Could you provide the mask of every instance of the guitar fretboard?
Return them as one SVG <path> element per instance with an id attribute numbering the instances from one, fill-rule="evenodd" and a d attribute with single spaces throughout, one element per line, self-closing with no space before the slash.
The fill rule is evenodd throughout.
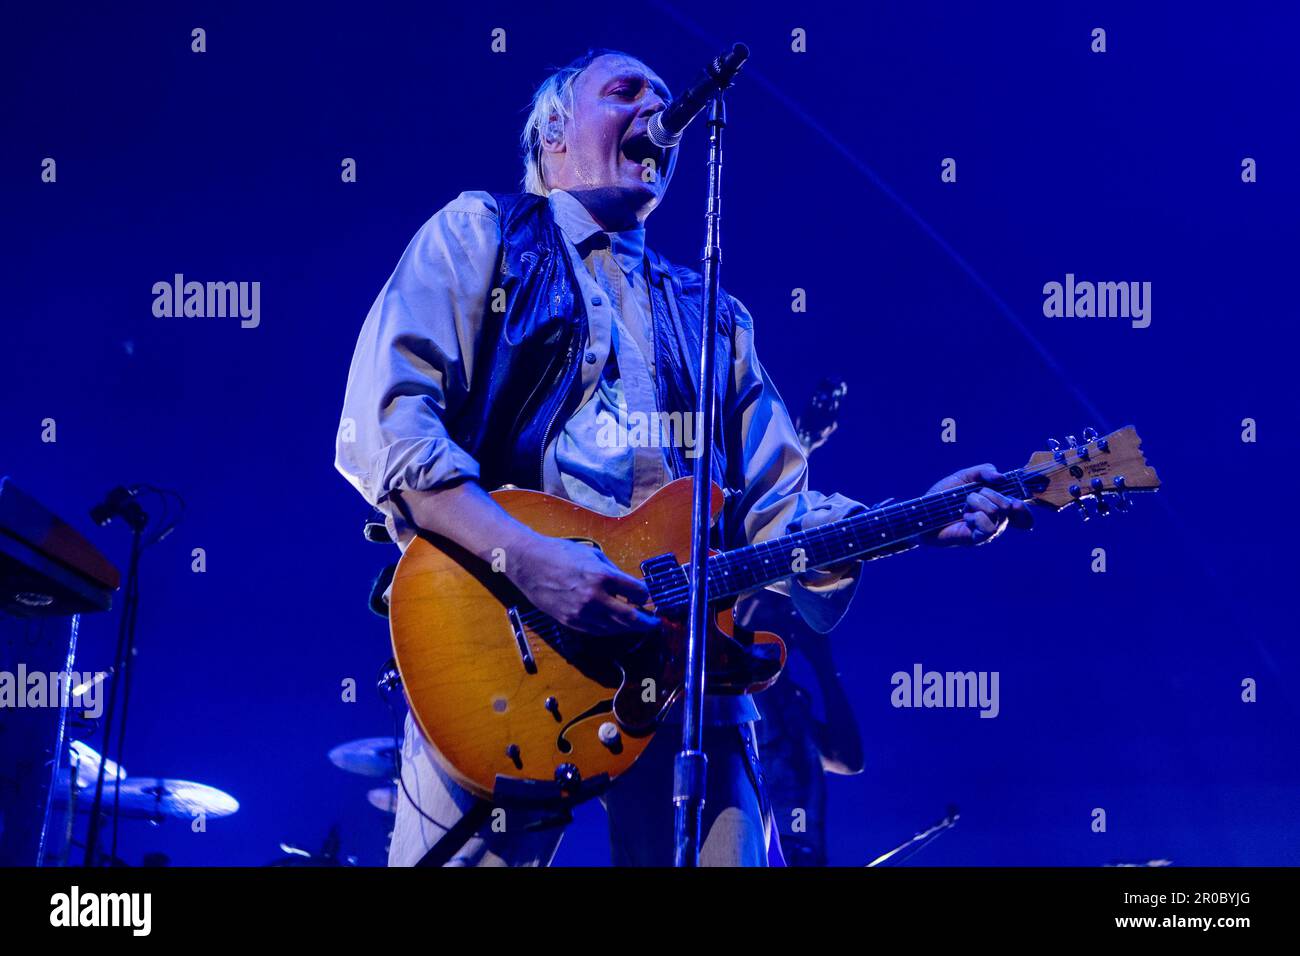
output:
<path id="1" fill-rule="evenodd" d="M 1029 485 L 1035 475 L 1019 468 L 990 483 L 976 483 L 885 506 L 804 531 L 789 534 L 767 541 L 710 556 L 706 570 L 709 601 L 732 597 L 806 571 L 882 551 L 941 528 L 963 517 L 967 495 L 981 487 L 990 487 L 1006 496 L 1026 500 L 1032 497 Z M 679 565 L 647 574 L 646 581 L 658 607 L 684 604 L 687 587 L 687 565 Z"/>

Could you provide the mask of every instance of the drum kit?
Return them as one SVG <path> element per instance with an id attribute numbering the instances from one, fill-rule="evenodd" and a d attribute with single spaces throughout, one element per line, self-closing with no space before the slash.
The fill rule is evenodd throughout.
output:
<path id="1" fill-rule="evenodd" d="M 146 820 L 156 825 L 168 818 L 228 817 L 238 811 L 239 804 L 232 795 L 203 784 L 177 779 L 128 776 L 125 769 L 106 759 L 86 743 L 73 739 L 68 746 L 70 765 L 60 771 L 54 798 L 55 805 L 72 811 L 67 814 L 67 846 L 73 846 L 72 825 L 77 813 L 88 813 L 101 764 L 105 764 L 104 806 L 107 813 L 116 801 L 119 817 Z M 395 815 L 398 795 L 399 741 L 393 737 L 373 737 L 348 741 L 329 750 L 327 757 L 334 766 L 348 773 L 386 782 L 367 791 L 367 803 L 385 814 Z M 357 866 L 356 856 L 340 856 L 339 826 L 333 826 L 319 850 L 314 853 L 286 843 L 279 844 L 283 855 L 265 865 L 270 867 L 293 866 Z M 870 867 L 896 865 L 954 827 L 960 815 L 955 807 L 949 807 L 946 817 L 866 865 Z M 1168 859 L 1133 862 L 1115 862 L 1107 865 L 1121 867 L 1158 867 L 1171 865 Z M 115 865 L 124 865 L 121 860 L 105 860 Z"/>
<path id="2" fill-rule="evenodd" d="M 119 815 L 125 818 L 142 819 L 157 823 L 168 817 L 190 819 L 227 817 L 238 811 L 239 803 L 233 796 L 216 788 L 199 783 L 176 779 L 128 776 L 125 769 L 104 758 L 88 744 L 74 739 L 69 744 L 70 766 L 60 772 L 60 785 L 54 795 L 55 804 L 80 813 L 88 813 L 101 762 L 105 765 L 104 804 L 106 808 L 116 805 Z"/>
<path id="3" fill-rule="evenodd" d="M 145 820 L 157 826 L 170 817 L 191 820 L 227 817 L 239 811 L 239 803 L 233 796 L 214 787 L 191 781 L 170 778 L 130 777 L 125 768 L 106 758 L 84 741 L 73 739 L 68 744 L 68 766 L 59 771 L 51 797 L 52 804 L 65 814 L 63 865 L 69 863 L 68 855 L 73 848 L 81 846 L 72 836 L 77 815 L 90 813 L 101 765 L 104 771 L 102 814 L 110 817 L 115 811 L 119 818 Z M 101 862 L 113 865 L 124 865 L 121 860 L 110 859 L 106 854 Z"/>
<path id="4" fill-rule="evenodd" d="M 110 816 L 115 809 L 119 818 L 145 820 L 157 826 L 167 819 L 223 818 L 238 812 L 240 805 L 231 794 L 204 784 L 180 779 L 129 776 L 125 768 L 104 757 L 86 742 L 74 739 L 68 743 L 68 766 L 60 770 L 52 804 L 66 814 L 65 852 L 78 845 L 73 838 L 73 827 L 78 815 L 89 814 L 101 765 L 104 770 L 103 812 Z M 343 771 L 378 780 L 387 779 L 387 783 L 368 790 L 368 803 L 385 814 L 396 814 L 398 741 L 392 736 L 352 740 L 329 750 L 328 760 Z M 355 865 L 355 858 L 338 855 L 338 835 L 336 827 L 316 854 L 287 844 L 280 844 L 283 855 L 268 866 L 312 866 Z M 121 861 L 105 859 L 106 863 L 124 865 Z"/>
<path id="5" fill-rule="evenodd" d="M 346 772 L 373 779 L 387 779 L 387 784 L 371 788 L 367 793 L 368 803 L 385 814 L 395 815 L 397 800 L 397 784 L 399 743 L 394 737 L 361 738 L 341 744 L 328 751 L 328 759 L 336 767 Z M 276 867 L 289 866 L 302 867 L 357 866 L 357 858 L 351 855 L 339 856 L 339 827 L 335 824 L 325 839 L 320 850 L 313 852 L 281 842 L 280 849 L 284 855 L 266 865 Z"/>
<path id="6" fill-rule="evenodd" d="M 399 742 L 394 737 L 378 737 L 354 740 L 335 747 L 328 754 L 330 762 L 340 769 L 347 772 L 371 778 L 385 778 L 390 782 L 367 791 L 367 800 L 373 807 L 387 814 L 396 814 L 398 787 L 397 783 Z"/>

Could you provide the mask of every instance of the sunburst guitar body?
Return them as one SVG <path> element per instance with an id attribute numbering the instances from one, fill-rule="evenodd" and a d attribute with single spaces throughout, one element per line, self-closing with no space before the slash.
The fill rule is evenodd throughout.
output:
<path id="1" fill-rule="evenodd" d="M 390 601 L 391 634 L 405 692 L 416 720 L 443 767 L 458 783 L 479 797 L 544 802 L 594 794 L 623 773 L 644 750 L 682 688 L 686 626 L 683 606 L 660 607 L 660 631 L 627 638 L 593 636 L 562 628 L 532 608 L 503 573 L 508 553 L 488 564 L 446 540 L 420 537 L 411 543 L 398 565 Z M 666 485 L 628 515 L 611 518 L 549 494 L 517 489 L 495 491 L 492 497 L 504 510 L 539 533 L 598 546 L 619 569 L 639 578 L 648 576 L 645 562 L 656 557 L 669 572 L 690 556 L 691 479 L 685 477 Z M 785 647 L 776 635 L 762 632 L 735 634 L 729 605 L 717 608 L 708 640 L 708 691 L 718 693 L 756 692 L 775 680 L 785 662 Z M 722 492 L 713 487 L 713 516 L 721 508 Z M 681 589 L 665 587 L 671 597 Z"/>

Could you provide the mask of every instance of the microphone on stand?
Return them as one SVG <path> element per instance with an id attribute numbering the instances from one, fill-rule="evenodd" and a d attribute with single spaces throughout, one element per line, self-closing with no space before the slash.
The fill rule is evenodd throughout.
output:
<path id="1" fill-rule="evenodd" d="M 142 531 L 147 523 L 146 513 L 135 500 L 137 489 L 118 486 L 108 493 L 104 500 L 91 509 L 90 516 L 100 527 L 110 523 L 114 517 L 121 517 L 134 531 Z"/>
<path id="2" fill-rule="evenodd" d="M 706 67 L 702 76 L 678 99 L 673 101 L 668 107 L 651 117 L 648 124 L 647 135 L 655 146 L 662 149 L 672 148 L 678 145 L 686 128 L 716 94 L 728 88 L 749 55 L 749 49 L 744 43 L 736 43 L 731 51 L 719 55 Z"/>

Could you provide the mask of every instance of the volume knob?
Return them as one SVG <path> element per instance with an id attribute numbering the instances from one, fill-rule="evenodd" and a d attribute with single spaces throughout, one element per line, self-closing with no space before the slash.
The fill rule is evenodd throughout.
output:
<path id="1" fill-rule="evenodd" d="M 601 743 L 611 750 L 617 753 L 621 750 L 621 734 L 616 724 L 608 721 L 602 723 L 598 729 L 598 737 Z"/>

